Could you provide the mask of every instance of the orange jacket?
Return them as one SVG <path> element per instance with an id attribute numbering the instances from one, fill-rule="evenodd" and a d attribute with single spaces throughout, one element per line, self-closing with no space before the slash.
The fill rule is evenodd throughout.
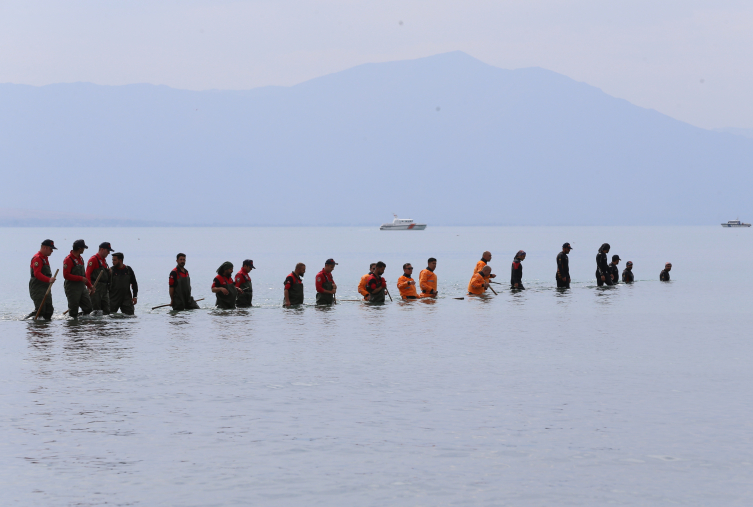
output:
<path id="1" fill-rule="evenodd" d="M 437 285 L 437 275 L 428 269 L 425 269 L 420 272 L 419 279 L 419 285 L 422 292 L 420 297 L 432 297 L 436 295 Z"/>
<path id="2" fill-rule="evenodd" d="M 485 261 L 481 260 L 479 260 L 476 265 L 474 270 L 474 274 L 476 273 L 480 273 L 482 270 L 487 264 Z M 488 278 L 488 276 L 484 276 L 484 278 Z"/>
<path id="3" fill-rule="evenodd" d="M 410 277 L 403 275 L 398 279 L 397 283 L 397 287 L 399 290 L 401 296 L 405 299 L 409 297 L 414 298 L 419 298 L 416 290 L 415 281 Z"/>
<path id="4" fill-rule="evenodd" d="M 482 294 L 486 291 L 486 287 L 484 287 L 485 279 L 481 273 L 475 273 L 471 279 L 468 286 L 468 290 L 469 294 L 473 294 L 478 295 Z"/>
<path id="5" fill-rule="evenodd" d="M 371 275 L 371 273 L 369 273 L 363 276 L 362 276 L 358 286 L 358 291 L 361 295 L 365 297 L 365 296 L 369 295 L 369 293 L 366 289 L 366 285 L 368 280 Z"/>

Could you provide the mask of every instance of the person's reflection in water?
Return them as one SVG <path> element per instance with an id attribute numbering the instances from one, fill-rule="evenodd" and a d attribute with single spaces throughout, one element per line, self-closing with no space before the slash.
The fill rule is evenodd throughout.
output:
<path id="1" fill-rule="evenodd" d="M 48 321 L 30 321 L 27 331 L 27 337 L 30 347 L 41 350 L 46 350 L 51 348 L 54 344 L 54 329 L 50 326 Z"/>
<path id="2" fill-rule="evenodd" d="M 121 357 L 124 351 L 131 351 L 130 339 L 132 335 L 132 322 L 127 319 L 115 319 L 117 320 L 98 318 L 100 319 L 74 320 L 64 321 L 62 334 L 65 339 L 63 349 L 69 358 L 75 360 L 81 360 L 102 359 L 103 356 L 116 359 Z"/>

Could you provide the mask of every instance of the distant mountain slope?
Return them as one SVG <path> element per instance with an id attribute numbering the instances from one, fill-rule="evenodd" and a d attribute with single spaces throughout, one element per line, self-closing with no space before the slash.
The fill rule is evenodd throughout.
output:
<path id="1" fill-rule="evenodd" d="M 378 224 L 390 219 L 392 211 L 432 224 L 717 224 L 734 216 L 753 217 L 749 196 L 753 175 L 753 139 L 700 129 L 609 96 L 598 89 L 543 69 L 502 70 L 456 52 L 416 60 L 364 65 L 289 87 L 270 87 L 246 91 L 190 92 L 152 85 L 103 86 L 81 83 L 44 86 L 0 85 L 0 165 L 5 182 L 0 191 L 3 206 L 47 209 L 162 222 L 249 224 Z"/>
<path id="2" fill-rule="evenodd" d="M 753 138 L 753 129 L 739 128 L 717 128 L 713 131 L 728 133 L 749 138 Z"/>
<path id="3" fill-rule="evenodd" d="M 142 227 L 176 225 L 168 223 L 148 220 L 134 220 L 126 218 L 113 218 L 112 216 L 91 214 L 55 212 L 36 210 L 5 208 L 0 208 L 0 227 L 80 227 L 103 226 Z"/>

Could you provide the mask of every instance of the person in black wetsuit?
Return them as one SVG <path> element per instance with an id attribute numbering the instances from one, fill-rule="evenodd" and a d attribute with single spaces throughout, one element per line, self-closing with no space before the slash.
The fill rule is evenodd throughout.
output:
<path id="1" fill-rule="evenodd" d="M 569 260 L 568 255 L 572 248 L 569 243 L 564 243 L 561 252 L 557 256 L 557 267 L 556 280 L 558 288 L 569 288 L 571 280 L 569 270 Z"/>
<path id="2" fill-rule="evenodd" d="M 670 276 L 669 272 L 672 268 L 672 264 L 670 263 L 666 263 L 665 265 L 665 269 L 661 271 L 660 276 L 660 281 L 670 281 Z"/>
<path id="3" fill-rule="evenodd" d="M 598 287 L 599 286 L 608 285 L 612 285 L 611 275 L 607 259 L 607 255 L 611 247 L 608 243 L 604 243 L 599 249 L 596 258 L 597 269 L 595 274 Z"/>
<path id="4" fill-rule="evenodd" d="M 634 275 L 632 271 L 633 264 L 631 260 L 626 263 L 626 267 L 623 271 L 622 276 L 622 281 L 625 283 L 630 283 L 634 282 Z"/>
<path id="5" fill-rule="evenodd" d="M 618 255 L 612 255 L 612 261 L 609 265 L 609 270 L 612 280 L 612 284 L 616 284 L 619 282 L 620 276 L 619 270 L 617 266 L 621 260 Z"/>
<path id="6" fill-rule="evenodd" d="M 517 290 L 521 290 L 525 289 L 522 283 L 522 261 L 526 258 L 526 253 L 520 249 L 516 254 L 511 267 L 511 289 Z"/>

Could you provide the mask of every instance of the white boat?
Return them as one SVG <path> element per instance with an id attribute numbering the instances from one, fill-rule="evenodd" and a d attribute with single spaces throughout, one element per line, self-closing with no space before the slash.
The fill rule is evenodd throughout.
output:
<path id="1" fill-rule="evenodd" d="M 739 220 L 732 220 L 725 223 L 721 223 L 722 227 L 751 227 L 751 223 L 744 223 Z"/>
<path id="2" fill-rule="evenodd" d="M 380 226 L 380 230 L 423 230 L 428 226 L 425 224 L 420 224 L 414 223 L 413 219 L 402 219 L 393 214 L 394 218 L 393 223 L 385 223 Z"/>

